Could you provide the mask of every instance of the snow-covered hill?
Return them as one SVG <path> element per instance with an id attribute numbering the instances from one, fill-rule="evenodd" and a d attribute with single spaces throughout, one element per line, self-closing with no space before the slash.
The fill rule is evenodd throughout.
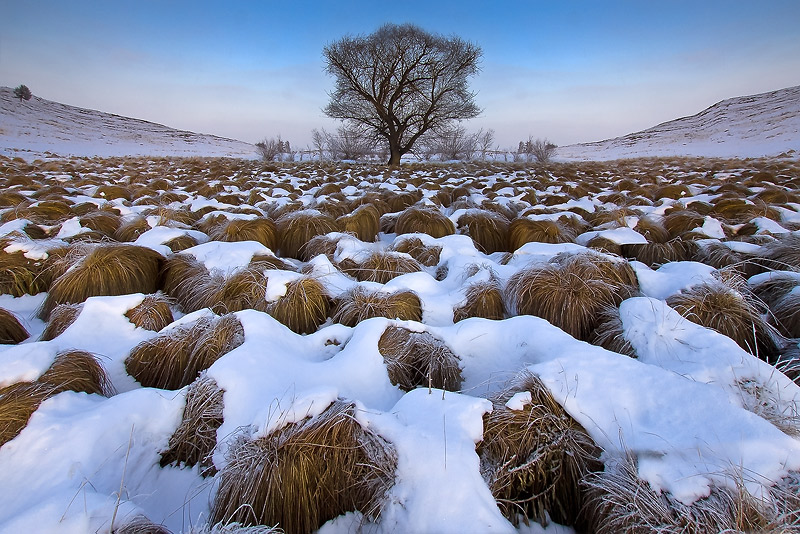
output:
<path id="1" fill-rule="evenodd" d="M 603 141 L 565 146 L 558 149 L 558 158 L 569 160 L 607 160 L 632 157 L 665 156 L 752 157 L 774 156 L 793 151 L 796 158 L 800 153 L 800 85 L 776 91 L 724 100 L 695 115 L 666 122 L 642 131 Z"/>
<path id="2" fill-rule="evenodd" d="M 19 156 L 29 160 L 54 154 L 65 156 L 181 156 L 235 157 L 252 158 L 257 157 L 256 147 L 248 143 L 216 136 L 174 129 L 155 123 L 67 105 L 47 100 L 35 96 L 26 102 L 15 98 L 12 89 L 0 86 L 0 155 Z"/>

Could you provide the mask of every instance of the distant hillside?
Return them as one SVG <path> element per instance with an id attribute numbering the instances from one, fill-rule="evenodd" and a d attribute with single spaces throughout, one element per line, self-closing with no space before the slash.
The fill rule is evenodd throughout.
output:
<path id="1" fill-rule="evenodd" d="M 0 155 L 19 156 L 29 160 L 50 155 L 71 156 L 205 156 L 255 158 L 258 153 L 253 145 L 243 142 L 212 135 L 200 134 L 175 129 L 151 122 L 67 105 L 47 100 L 34 96 L 28 101 L 21 102 L 15 98 L 11 88 L 0 87 Z"/>
<path id="2" fill-rule="evenodd" d="M 695 115 L 666 122 L 642 131 L 603 141 L 566 146 L 558 149 L 557 158 L 570 160 L 606 160 L 632 157 L 659 156 L 757 157 L 774 156 L 793 151 L 793 157 L 800 157 L 800 85 L 776 91 L 724 100 Z"/>

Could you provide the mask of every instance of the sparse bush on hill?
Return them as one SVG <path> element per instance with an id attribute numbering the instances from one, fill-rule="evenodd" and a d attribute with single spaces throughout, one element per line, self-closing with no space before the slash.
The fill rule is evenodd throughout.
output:
<path id="1" fill-rule="evenodd" d="M 22 102 L 23 100 L 27 101 L 32 98 L 32 94 L 30 90 L 26 85 L 23 84 L 18 86 L 14 89 L 14 96 Z"/>

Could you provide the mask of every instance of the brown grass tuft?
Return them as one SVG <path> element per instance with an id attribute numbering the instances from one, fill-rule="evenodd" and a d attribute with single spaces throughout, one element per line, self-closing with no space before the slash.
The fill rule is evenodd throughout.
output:
<path id="1" fill-rule="evenodd" d="M 205 370 L 223 355 L 242 344 L 244 340 L 244 329 L 234 314 L 220 317 L 203 317 L 188 325 L 184 325 L 173 328 L 137 345 L 125 361 L 126 371 L 144 386 L 175 390 L 191 384 L 201 371 Z"/>
<path id="2" fill-rule="evenodd" d="M 430 267 L 437 265 L 439 261 L 442 248 L 441 246 L 429 246 L 424 244 L 420 238 L 416 237 L 397 238 L 392 246 L 392 250 L 396 252 L 405 253 L 409 255 L 421 264 L 425 266 Z"/>
<path id="3" fill-rule="evenodd" d="M 454 234 L 456 229 L 451 220 L 436 209 L 416 207 L 411 207 L 405 209 L 397 218 L 394 229 L 397 234 L 421 233 L 426 234 L 434 238 L 438 238 Z"/>
<path id="4" fill-rule="evenodd" d="M 59 304 L 51 311 L 49 320 L 40 338 L 41 341 L 49 341 L 54 339 L 66 331 L 69 326 L 77 319 L 83 307 L 81 302 L 76 304 Z"/>
<path id="5" fill-rule="evenodd" d="M 790 338 L 800 338 L 800 290 L 795 289 L 778 300 L 770 309 L 772 313 L 771 316 L 774 320 L 776 326 L 781 334 Z"/>
<path id="6" fill-rule="evenodd" d="M 339 231 L 338 225 L 333 217 L 311 210 L 302 210 L 304 211 L 290 212 L 280 217 L 277 221 L 277 227 L 280 238 L 279 248 L 283 256 L 307 260 L 311 259 L 304 252 L 305 245 L 315 236 Z"/>
<path id="7" fill-rule="evenodd" d="M 86 227 L 107 237 L 113 238 L 120 227 L 122 222 L 120 216 L 106 211 L 93 211 L 79 218 L 81 226 Z"/>
<path id="8" fill-rule="evenodd" d="M 164 243 L 173 253 L 176 253 L 198 245 L 199 243 L 195 238 L 187 234 L 185 234 L 169 240 Z"/>
<path id="9" fill-rule="evenodd" d="M 479 317 L 494 320 L 500 320 L 504 318 L 506 313 L 502 290 L 500 284 L 494 279 L 491 280 L 473 283 L 468 286 L 465 291 L 465 300 L 463 304 L 454 310 L 454 323 L 471 317 Z"/>
<path id="10" fill-rule="evenodd" d="M 668 298 L 666 303 L 683 316 L 693 322 L 716 331 L 734 340 L 741 348 L 767 361 L 774 359 L 779 352 L 775 331 L 764 320 L 753 299 L 722 283 L 703 283 L 692 287 Z"/>
<path id="11" fill-rule="evenodd" d="M 155 293 L 159 284 L 159 274 L 163 257 L 158 253 L 148 248 L 124 244 L 111 244 L 93 247 L 74 267 L 55 279 L 38 315 L 46 320 L 54 307 L 59 304 L 84 302 L 88 297 L 106 295 L 122 295 L 134 293 Z"/>
<path id="12" fill-rule="evenodd" d="M 277 228 L 274 222 L 270 219 L 261 217 L 254 219 L 235 219 L 228 221 L 224 224 L 216 227 L 209 233 L 210 239 L 218 241 L 255 241 L 260 243 L 271 250 L 276 250 L 278 245 L 277 232 Z"/>
<path id="13" fill-rule="evenodd" d="M 359 281 L 370 281 L 384 284 L 400 275 L 415 272 L 421 271 L 422 267 L 417 261 L 408 255 L 400 253 L 388 251 L 375 251 L 352 272 Z"/>
<path id="14" fill-rule="evenodd" d="M 695 247 L 692 241 L 688 241 L 680 238 L 676 238 L 666 242 L 650 242 L 643 244 L 627 244 L 621 245 L 621 255 L 627 258 L 636 260 L 646 264 L 652 268 L 674 261 L 682 261 L 689 260 L 693 255 Z"/>
<path id="15" fill-rule="evenodd" d="M 0 293 L 19 297 L 25 294 L 34 295 L 47 290 L 49 286 L 49 280 L 43 273 L 45 262 L 26 258 L 23 252 L 7 253 L 0 249 Z"/>
<path id="16" fill-rule="evenodd" d="M 601 312 L 599 322 L 597 326 L 590 335 L 588 339 L 590 343 L 604 348 L 610 351 L 626 355 L 633 358 L 637 357 L 636 353 L 633 347 L 624 337 L 624 331 L 618 308 L 614 307 L 609 307 Z"/>
<path id="17" fill-rule="evenodd" d="M 521 271 L 512 276 L 506 287 L 506 299 L 510 309 L 519 314 L 527 314 L 541 317 L 578 339 L 587 340 L 591 332 L 598 324 L 601 311 L 606 308 L 616 306 L 624 299 L 634 295 L 638 286 L 635 274 L 627 263 L 590 254 L 575 254 L 556 258 L 557 264 L 538 264 Z"/>
<path id="18" fill-rule="evenodd" d="M 400 291 L 392 293 L 387 293 L 380 291 L 371 291 L 359 285 L 338 298 L 332 314 L 333 322 L 353 327 L 363 320 L 375 317 L 384 317 L 392 319 L 422 321 L 422 311 L 419 297 L 411 291 Z"/>
<path id="19" fill-rule="evenodd" d="M 268 303 L 266 311 L 280 322 L 298 334 L 307 334 L 315 332 L 319 326 L 326 321 L 331 304 L 329 295 L 322 284 L 317 279 L 309 277 L 302 277 L 286 283 L 286 294 L 275 301 Z"/>
<path id="20" fill-rule="evenodd" d="M 41 402 L 49 396 L 48 389 L 40 384 L 25 382 L 11 385 L 0 389 L 0 446 L 15 438 L 27 424 L 30 417 L 36 410 Z"/>
<path id="21" fill-rule="evenodd" d="M 163 467 L 170 464 L 183 464 L 187 466 L 200 465 L 200 475 L 205 476 L 213 476 L 216 472 L 211 458 L 217 442 L 217 429 L 223 424 L 223 390 L 219 387 L 214 379 L 203 374 L 190 385 L 186 394 L 186 402 L 181 423 L 170 438 L 167 450 L 162 453 L 160 464 Z"/>
<path id="22" fill-rule="evenodd" d="M 262 311 L 267 311 L 266 291 L 268 279 L 262 268 L 249 267 L 239 270 L 225 278 L 219 287 L 213 289 L 209 287 L 209 297 L 208 304 L 215 313 L 231 313 L 247 309 Z"/>
<path id="23" fill-rule="evenodd" d="M 663 220 L 663 225 L 670 235 L 670 237 L 675 238 L 679 237 L 683 234 L 691 231 L 698 227 L 702 227 L 705 221 L 704 216 L 693 210 L 685 209 L 677 209 L 669 213 Z"/>
<path id="24" fill-rule="evenodd" d="M 17 344 L 27 339 L 30 335 L 14 314 L 4 308 L 0 308 L 0 344 Z"/>
<path id="25" fill-rule="evenodd" d="M 585 431 L 558 403 L 537 376 L 527 373 L 516 387 L 493 401 L 494 410 L 484 416 L 484 435 L 477 451 L 481 459 L 481 472 L 504 515 L 515 524 L 520 523 L 520 516 L 533 519 L 546 526 L 550 518 L 560 524 L 583 526 L 581 512 L 585 496 L 580 482 L 591 472 L 600 468 L 599 449 Z M 519 410 L 510 409 L 506 404 L 517 391 L 531 393 L 531 402 Z"/>
<path id="26" fill-rule="evenodd" d="M 161 273 L 162 284 L 164 292 L 174 299 L 185 313 L 189 313 L 209 306 L 213 288 L 218 287 L 224 282 L 221 276 L 213 277 L 202 263 L 189 254 L 175 254 L 164 261 Z"/>
<path id="27" fill-rule="evenodd" d="M 380 230 L 380 221 L 381 213 L 373 204 L 364 204 L 355 209 L 352 213 L 339 217 L 337 223 L 341 228 L 343 232 L 350 233 L 354 235 L 362 241 L 369 242 L 374 242 Z"/>
<path id="28" fill-rule="evenodd" d="M 129 321 L 138 327 L 157 332 L 159 331 L 174 321 L 169 299 L 161 293 L 154 293 L 156 294 L 146 295 L 141 303 L 128 311 L 125 314 Z"/>
<path id="29" fill-rule="evenodd" d="M 241 440 L 229 450 L 227 465 L 219 475 L 219 487 L 212 507 L 211 522 L 235 522 L 247 525 L 279 525 L 288 533 L 309 534 L 320 528 L 324 523 L 349 511 L 359 511 L 372 520 L 380 515 L 384 497 L 394 479 L 396 457 L 392 447 L 369 429 L 361 426 L 356 419 L 356 407 L 352 402 L 336 401 L 320 415 L 286 427 L 256 440 Z"/>
<path id="30" fill-rule="evenodd" d="M 483 210 L 469 210 L 458 219 L 459 228 L 460 232 L 469 235 L 475 243 L 477 249 L 487 254 L 502 251 L 509 251 L 509 220 L 501 214 Z"/>
<path id="31" fill-rule="evenodd" d="M 800 271 L 800 233 L 792 233 L 781 237 L 775 241 L 763 246 L 761 254 L 765 260 L 766 265 L 773 269 L 780 270 L 785 270 Z"/>
<path id="32" fill-rule="evenodd" d="M 559 243 L 573 242 L 575 237 L 574 231 L 570 227 L 563 224 L 559 221 L 551 220 L 534 220 L 523 217 L 519 217 L 510 222 L 509 228 L 509 251 L 515 251 L 528 242 Z"/>
<path id="33" fill-rule="evenodd" d="M 118 241 L 123 242 L 133 242 L 141 235 L 152 228 L 144 217 L 137 217 L 122 223 L 114 234 L 114 238 Z"/>
<path id="34" fill-rule="evenodd" d="M 427 332 L 414 332 L 405 328 L 389 326 L 380 338 L 378 348 L 386 364 L 391 383 L 408 392 L 417 387 L 430 387 L 452 391 L 459 391 L 462 383 L 460 359 L 445 343 Z"/>
<path id="35" fill-rule="evenodd" d="M 109 396 L 113 395 L 113 388 L 104 368 L 93 355 L 85 351 L 77 350 L 69 350 L 58 354 L 50 368 L 36 381 L 50 387 L 53 395 L 64 391 L 72 391 Z"/>

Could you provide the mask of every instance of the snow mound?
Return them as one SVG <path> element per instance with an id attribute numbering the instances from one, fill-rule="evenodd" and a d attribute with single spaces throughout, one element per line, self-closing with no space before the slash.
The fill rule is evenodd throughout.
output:
<path id="1" fill-rule="evenodd" d="M 179 130 L 147 121 L 62 104 L 34 96 L 28 101 L 21 101 L 14 97 L 12 88 L 0 86 L 0 155 L 23 158 L 29 160 L 56 156 L 152 156 L 211 157 L 226 157 L 257 158 L 256 146 L 243 142 L 211 135 Z"/>
<path id="2" fill-rule="evenodd" d="M 732 158 L 765 157 L 778 155 L 793 151 L 794 158 L 800 155 L 800 85 L 775 91 L 724 100 L 697 114 L 666 122 L 642 131 L 611 139 L 562 147 L 557 150 L 558 159 L 575 160 L 607 160 L 654 156 L 688 156 Z"/>

